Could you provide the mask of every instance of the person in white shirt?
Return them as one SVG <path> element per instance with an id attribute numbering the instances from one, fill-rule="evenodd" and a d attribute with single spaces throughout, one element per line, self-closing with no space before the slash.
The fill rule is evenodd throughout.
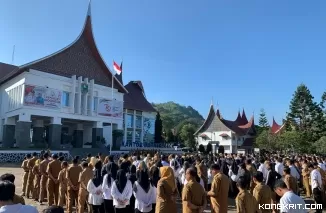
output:
<path id="1" fill-rule="evenodd" d="M 294 160 L 290 159 L 292 160 L 287 160 L 287 165 L 290 169 L 291 173 L 290 172 L 291 176 L 292 176 L 296 178 L 296 180 L 300 180 L 300 175 L 297 169 L 294 164 Z"/>
<path id="2" fill-rule="evenodd" d="M 259 171 L 263 173 L 263 177 L 265 181 L 267 177 L 267 172 L 265 164 L 265 160 L 264 159 L 260 159 L 260 163 L 259 167 L 257 171 Z"/>
<path id="3" fill-rule="evenodd" d="M 0 181 L 0 213 L 38 213 L 37 209 L 34 207 L 29 205 L 15 204 L 14 205 L 13 201 L 15 194 L 15 185 L 9 181 Z"/>
<path id="4" fill-rule="evenodd" d="M 186 171 L 189 167 L 190 169 L 190 165 L 188 161 L 185 161 L 183 165 L 183 168 L 179 171 L 179 175 L 178 176 L 180 177 L 180 181 L 182 185 L 186 185 L 184 184 L 185 182 L 185 177 Z"/>
<path id="5" fill-rule="evenodd" d="M 311 183 L 310 183 L 312 190 L 313 196 L 316 203 L 317 204 L 323 204 L 322 193 L 323 189 L 322 178 L 320 173 L 317 169 L 318 165 L 318 163 L 313 163 L 315 164 L 309 164 L 308 167 L 310 171 L 310 179 Z M 322 209 L 318 209 L 317 211 L 316 209 L 316 213 L 322 212 Z"/>
<path id="6" fill-rule="evenodd" d="M 149 179 L 148 171 L 139 171 L 139 176 L 133 187 L 133 192 L 135 199 L 135 213 L 147 213 L 152 211 L 153 196 L 155 196 L 155 193 Z"/>
<path id="7" fill-rule="evenodd" d="M 305 209 L 305 201 L 300 197 L 287 188 L 287 186 L 284 181 L 280 180 L 277 180 L 274 186 L 274 190 L 277 195 L 281 197 L 280 202 L 281 206 L 280 213 L 307 213 L 308 211 L 309 210 Z M 289 204 L 297 204 L 293 207 L 290 207 Z"/>
<path id="8" fill-rule="evenodd" d="M 152 199 L 152 206 L 153 212 L 155 211 L 156 207 L 157 188 L 157 184 L 160 179 L 159 172 L 159 168 L 155 166 L 152 166 L 149 171 L 151 184 L 153 188 L 155 196 L 152 197 L 153 201 Z"/>
<path id="9" fill-rule="evenodd" d="M 170 166 L 169 162 L 168 164 L 168 160 L 167 156 L 163 155 L 162 157 L 162 161 L 161 162 L 163 166 Z"/>
<path id="10" fill-rule="evenodd" d="M 284 164 L 283 166 L 282 158 L 279 157 L 277 160 L 275 167 L 275 171 L 282 176 L 283 174 Z"/>
<path id="11" fill-rule="evenodd" d="M 87 185 L 87 190 L 89 193 L 88 198 L 88 202 L 92 207 L 93 213 L 102 213 L 104 212 L 103 205 L 103 200 L 102 183 L 103 179 L 102 181 L 101 171 L 102 163 L 103 162 L 99 161 L 95 164 L 94 171 L 94 178 L 90 180 L 89 181 Z"/>
<path id="12" fill-rule="evenodd" d="M 126 174 L 124 170 L 120 169 L 117 173 L 117 178 L 113 183 L 111 189 L 111 195 L 113 198 L 113 204 L 115 208 L 115 213 L 130 213 L 128 208 L 126 207 L 129 205 L 130 199 L 132 195 L 132 186 L 131 181 L 128 180 Z"/>
<path id="13" fill-rule="evenodd" d="M 133 163 L 131 164 L 135 165 L 136 168 L 138 168 L 139 164 L 141 161 L 141 159 L 139 155 L 137 156 L 133 156 L 132 159 L 133 159 Z"/>
<path id="14" fill-rule="evenodd" d="M 118 167 L 115 163 L 111 163 L 108 167 L 108 174 L 106 174 L 103 178 L 102 188 L 104 201 L 104 207 L 105 213 L 110 213 L 114 212 L 113 201 L 113 199 L 111 195 L 111 190 L 113 183 L 116 179 L 118 168 Z"/>

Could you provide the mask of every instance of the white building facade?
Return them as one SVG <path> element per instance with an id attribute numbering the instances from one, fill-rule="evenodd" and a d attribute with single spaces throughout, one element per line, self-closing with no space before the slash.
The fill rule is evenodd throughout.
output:
<path id="1" fill-rule="evenodd" d="M 114 76 L 106 65 L 96 47 L 92 31 L 90 8 L 89 8 L 84 27 L 79 37 L 69 46 L 51 55 L 19 67 L 0 63 L 0 139 L 3 147 L 11 147 L 16 146 L 22 148 L 36 146 L 54 148 L 59 148 L 67 144 L 71 144 L 75 147 L 81 148 L 86 146 L 95 145 L 100 142 L 107 145 L 112 143 L 112 130 L 117 129 L 124 130 L 123 118 L 124 114 L 123 103 L 124 94 L 128 93 L 125 87 Z"/>
<path id="2" fill-rule="evenodd" d="M 208 116 L 203 125 L 199 128 L 195 134 L 196 139 L 198 145 L 202 145 L 206 147 L 208 143 L 212 144 L 213 148 L 213 152 L 226 153 L 237 153 L 241 150 L 244 150 L 249 153 L 252 149 L 255 133 L 254 124 L 254 120 L 253 116 L 248 122 L 243 111 L 242 117 L 238 112 L 238 118 L 234 121 L 230 121 L 225 119 L 221 117 L 219 110 L 215 111 L 213 105 L 211 105 Z"/>

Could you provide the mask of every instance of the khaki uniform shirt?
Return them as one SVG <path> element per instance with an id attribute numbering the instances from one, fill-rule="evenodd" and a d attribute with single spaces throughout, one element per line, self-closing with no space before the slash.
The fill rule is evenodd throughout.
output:
<path id="1" fill-rule="evenodd" d="M 253 196 L 254 196 L 256 200 L 258 205 L 260 204 L 262 205 L 267 204 L 271 204 L 272 194 L 271 188 L 268 186 L 261 183 L 258 183 L 255 187 L 253 191 Z M 265 209 L 261 209 L 261 212 L 264 213 L 271 213 L 272 211 L 273 210 Z"/>
<path id="2" fill-rule="evenodd" d="M 258 205 L 256 200 L 253 195 L 248 192 L 247 190 L 244 190 L 239 192 L 236 198 L 236 205 L 237 213 L 254 213 L 259 212 Z"/>
<path id="3" fill-rule="evenodd" d="M 80 185 L 80 189 L 86 190 L 87 192 L 87 185 L 90 179 L 91 180 L 94 176 L 93 171 L 89 168 L 87 168 L 83 170 L 79 175 L 79 179 L 78 181 Z"/>
<path id="4" fill-rule="evenodd" d="M 229 180 L 227 176 L 220 172 L 213 177 L 212 184 L 210 192 L 211 192 L 215 195 L 210 197 L 212 213 L 227 213 L 228 209 L 228 200 L 229 184 Z"/>
<path id="5" fill-rule="evenodd" d="M 204 206 L 202 205 L 206 204 L 206 194 L 203 187 L 198 183 L 198 182 L 190 180 L 184 187 L 182 193 L 183 209 L 183 213 L 198 213 L 199 211 L 199 209 L 193 210 L 188 207 L 186 202 L 183 201 L 185 201 L 189 202 L 194 205 L 199 206 Z"/>

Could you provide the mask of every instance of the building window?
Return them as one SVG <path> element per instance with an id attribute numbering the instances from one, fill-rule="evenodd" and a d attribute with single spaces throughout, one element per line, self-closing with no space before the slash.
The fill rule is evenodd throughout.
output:
<path id="1" fill-rule="evenodd" d="M 142 115 L 142 111 L 136 111 L 136 115 Z"/>
<path id="2" fill-rule="evenodd" d="M 62 96 L 62 106 L 68 107 L 69 105 L 69 92 L 63 91 Z"/>
<path id="3" fill-rule="evenodd" d="M 132 114 L 134 114 L 134 110 L 129 110 L 128 108 L 127 113 Z"/>
<path id="4" fill-rule="evenodd" d="M 136 119 L 136 129 L 142 129 L 142 116 L 138 116 L 137 114 Z"/>
<path id="5" fill-rule="evenodd" d="M 129 114 L 127 114 L 126 118 L 127 128 L 133 128 L 133 126 L 134 116 Z"/>
<path id="6" fill-rule="evenodd" d="M 141 140 L 141 128 L 140 130 L 136 130 L 135 133 L 135 142 L 140 142 Z"/>
<path id="7" fill-rule="evenodd" d="M 129 131 L 128 129 L 127 134 L 127 142 L 134 142 L 132 141 L 133 135 L 133 131 Z"/>
<path id="8" fill-rule="evenodd" d="M 94 97 L 93 102 L 93 107 L 92 107 L 94 112 L 98 111 L 97 110 L 98 104 L 98 97 Z"/>

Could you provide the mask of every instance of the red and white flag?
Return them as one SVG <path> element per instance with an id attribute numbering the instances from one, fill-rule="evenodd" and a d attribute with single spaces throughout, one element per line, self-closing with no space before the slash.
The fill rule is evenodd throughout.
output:
<path id="1" fill-rule="evenodd" d="M 116 73 L 119 75 L 122 73 L 122 68 L 115 62 L 113 62 L 113 67 Z"/>

